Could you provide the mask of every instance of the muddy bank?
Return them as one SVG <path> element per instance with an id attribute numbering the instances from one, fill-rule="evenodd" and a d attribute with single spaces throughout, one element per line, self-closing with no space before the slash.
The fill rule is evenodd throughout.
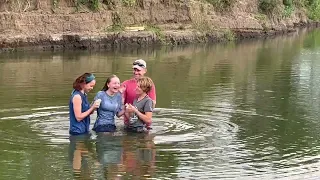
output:
<path id="1" fill-rule="evenodd" d="M 164 0 L 149 0 L 129 1 L 134 3 L 129 6 L 123 3 L 128 1 L 115 0 L 106 2 L 113 2 L 107 6 L 101 3 L 98 11 L 93 12 L 84 6 L 77 6 L 76 12 L 74 1 L 63 0 L 53 1 L 59 4 L 53 4 L 51 0 L 35 1 L 35 4 L 25 3 L 17 3 L 20 5 L 5 3 L 0 5 L 0 51 L 27 50 L 49 50 L 80 49 L 93 50 L 132 47 L 138 47 L 164 45 L 177 45 L 195 43 L 213 43 L 223 41 L 244 40 L 242 39 L 265 37 L 294 32 L 297 27 L 316 27 L 320 24 L 312 22 L 307 18 L 304 9 L 297 9 L 288 17 L 283 16 L 283 6 L 279 6 L 278 12 L 269 17 L 260 13 L 257 0 L 234 1 L 234 4 L 227 10 L 221 11 L 211 4 L 205 1 L 191 0 L 178 1 Z M 137 27 L 147 27 L 139 31 L 126 31 L 126 28 Z"/>
<path id="2" fill-rule="evenodd" d="M 239 41 L 247 39 L 262 38 L 296 32 L 298 28 L 309 28 L 311 29 L 320 27 L 320 23 L 314 23 L 302 24 L 297 25 L 296 27 L 285 30 L 268 30 L 236 29 L 231 30 L 234 37 L 231 37 L 223 31 L 218 31 L 210 33 L 202 33 L 191 31 L 167 31 L 163 32 L 163 36 L 159 37 L 156 33 L 151 31 L 129 32 L 110 33 L 90 34 L 55 34 L 49 35 L 41 34 L 37 36 L 23 36 L 21 35 L 3 38 L 0 38 L 0 52 L 22 50 L 43 50 L 47 51 L 54 50 L 52 51 L 61 50 L 75 50 L 79 49 L 86 50 L 111 50 L 115 48 L 120 49 L 127 48 L 167 45 L 181 45 L 199 43 L 214 43 L 234 40 Z M 236 39 L 229 39 L 234 38 Z"/>

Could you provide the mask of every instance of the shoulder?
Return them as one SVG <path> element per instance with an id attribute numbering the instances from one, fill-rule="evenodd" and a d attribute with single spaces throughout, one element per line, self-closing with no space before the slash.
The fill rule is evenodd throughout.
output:
<path id="1" fill-rule="evenodd" d="M 73 102 L 76 101 L 81 101 L 82 99 L 81 95 L 78 93 L 74 93 L 72 96 L 72 100 Z"/>
<path id="2" fill-rule="evenodd" d="M 132 80 L 133 79 L 129 79 L 124 81 L 123 80 L 122 84 L 126 84 L 131 82 Z"/>
<path id="3" fill-rule="evenodd" d="M 121 84 L 126 85 L 134 84 L 137 82 L 133 79 L 129 79 L 127 80 L 126 80 Z"/>
<path id="4" fill-rule="evenodd" d="M 148 96 L 144 98 L 141 102 L 141 103 L 150 104 L 148 103 L 153 103 L 153 100 Z"/>
<path id="5" fill-rule="evenodd" d="M 116 96 L 115 94 L 116 98 L 120 98 L 121 100 L 122 96 L 120 92 L 118 92 L 117 94 L 116 92 Z"/>
<path id="6" fill-rule="evenodd" d="M 129 80 L 126 80 L 121 83 L 124 84 L 128 83 Z"/>
<path id="7" fill-rule="evenodd" d="M 146 102 L 151 102 L 152 104 L 153 100 L 149 97 L 150 96 L 146 97 Z"/>
<path id="8" fill-rule="evenodd" d="M 154 83 L 153 83 L 151 87 L 151 91 L 155 91 L 156 87 Z"/>
<path id="9" fill-rule="evenodd" d="M 71 98 L 74 98 L 76 96 L 81 97 L 81 93 L 79 91 L 75 90 L 73 90 L 71 94 Z"/>
<path id="10" fill-rule="evenodd" d="M 96 96 L 100 96 L 105 92 L 103 91 L 98 91 L 96 94 Z"/>
<path id="11" fill-rule="evenodd" d="M 151 98 L 149 97 L 148 96 L 145 100 L 145 103 L 144 108 L 145 112 L 152 112 L 153 110 L 153 102 Z"/>
<path id="12" fill-rule="evenodd" d="M 151 89 L 155 89 L 156 87 L 154 80 L 151 87 Z"/>

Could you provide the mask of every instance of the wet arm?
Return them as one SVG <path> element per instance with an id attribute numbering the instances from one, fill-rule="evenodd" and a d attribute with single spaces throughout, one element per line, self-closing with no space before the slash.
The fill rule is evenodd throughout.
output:
<path id="1" fill-rule="evenodd" d="M 134 111 L 139 118 L 139 119 L 143 121 L 147 124 L 150 124 L 152 120 L 152 112 L 145 112 L 145 114 L 144 114 L 140 112 L 136 109 Z"/>
<path id="2" fill-rule="evenodd" d="M 118 100 L 118 104 L 122 105 L 121 106 L 121 108 L 119 108 L 117 114 L 116 113 L 117 117 L 120 117 L 124 115 L 125 113 L 125 107 L 123 103 L 124 103 L 124 100 L 122 99 L 124 99 L 121 93 L 121 96 Z"/>
<path id="3" fill-rule="evenodd" d="M 80 95 L 75 95 L 72 100 L 73 104 L 73 108 L 75 116 L 78 122 L 79 122 L 85 118 L 86 117 L 90 115 L 94 110 L 93 106 L 92 106 L 86 111 L 82 113 L 82 109 L 81 104 L 82 104 L 82 100 Z"/>
<path id="4" fill-rule="evenodd" d="M 132 117 L 132 113 L 131 113 L 127 111 L 125 111 L 124 116 L 128 119 L 130 119 Z"/>
<path id="5" fill-rule="evenodd" d="M 125 115 L 125 108 L 123 104 L 122 106 L 122 110 L 117 113 L 117 117 L 121 117 L 121 116 Z"/>

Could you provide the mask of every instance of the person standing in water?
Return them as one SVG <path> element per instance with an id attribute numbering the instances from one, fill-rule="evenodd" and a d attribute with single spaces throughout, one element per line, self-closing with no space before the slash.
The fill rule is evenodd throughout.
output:
<path id="1" fill-rule="evenodd" d="M 90 107 L 90 104 L 87 98 L 87 93 L 91 91 L 95 85 L 96 83 L 94 75 L 90 73 L 84 73 L 84 74 L 80 76 L 74 81 L 73 86 L 73 90 L 69 102 L 69 113 L 70 123 L 69 134 L 72 135 L 76 135 L 89 134 L 90 118 L 91 113 L 93 113 L 95 109 L 99 107 L 99 102 L 94 102 Z"/>
<path id="2" fill-rule="evenodd" d="M 138 79 L 144 76 L 147 71 L 147 66 L 145 61 L 141 59 L 139 59 L 135 61 L 134 62 L 132 67 L 133 71 L 133 75 L 134 75 L 131 79 L 127 80 L 122 83 L 122 87 L 124 88 L 123 94 L 122 92 L 123 98 L 123 104 L 133 104 L 134 98 L 135 100 L 137 96 L 136 91 L 137 83 Z M 156 89 L 154 83 L 151 88 L 148 92 L 148 96 L 153 102 L 153 108 L 155 108 L 156 102 Z M 127 125 L 129 124 L 129 120 L 124 115 L 124 124 Z M 147 127 L 149 128 L 151 124 L 148 124 L 147 122 Z"/>
<path id="3" fill-rule="evenodd" d="M 119 78 L 115 75 L 113 75 L 108 78 L 107 79 L 104 86 L 101 91 L 98 92 L 94 99 L 95 100 L 96 100 L 100 99 L 101 101 L 100 107 L 98 108 L 97 113 L 97 119 L 94 125 L 93 130 L 96 132 L 112 132 L 116 131 L 115 118 L 115 116 L 119 117 L 123 115 L 124 113 L 124 108 L 122 104 L 122 97 L 119 91 L 123 90 L 120 87 L 120 82 Z"/>
<path id="4" fill-rule="evenodd" d="M 125 116 L 129 119 L 129 123 L 125 126 L 125 129 L 130 132 L 145 132 L 148 130 L 148 126 L 146 125 L 150 125 L 152 121 L 153 103 L 152 99 L 150 98 L 148 94 L 153 86 L 153 81 L 148 77 L 140 77 L 137 81 L 136 93 L 137 97 L 133 102 L 133 104 L 126 104 L 126 111 Z"/>

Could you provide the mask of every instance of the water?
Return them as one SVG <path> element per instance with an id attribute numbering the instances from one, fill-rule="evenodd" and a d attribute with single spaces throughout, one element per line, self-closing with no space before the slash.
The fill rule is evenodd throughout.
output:
<path id="1" fill-rule="evenodd" d="M 6 54 L 0 54 L 0 172 L 0 179 L 118 179 L 279 179 L 317 179 L 320 175 L 320 147 L 319 138 L 320 124 L 319 119 L 320 103 L 320 30 L 310 32 L 302 30 L 297 33 L 287 36 L 249 42 L 153 49 L 140 49 L 111 52 L 37 52 Z M 157 92 L 157 107 L 159 111 L 153 118 L 153 129 L 149 136 L 128 135 L 120 129 L 123 125 L 121 120 L 117 120 L 119 129 L 115 134 L 95 135 L 73 139 L 68 138 L 68 110 L 67 106 L 73 80 L 79 75 L 85 72 L 93 72 L 97 78 L 97 86 L 89 95 L 89 101 L 103 85 L 107 77 L 112 74 L 118 75 L 122 81 L 131 76 L 131 63 L 138 58 L 147 59 L 148 75 L 156 82 Z M 97 114 L 92 114 L 93 120 Z"/>

